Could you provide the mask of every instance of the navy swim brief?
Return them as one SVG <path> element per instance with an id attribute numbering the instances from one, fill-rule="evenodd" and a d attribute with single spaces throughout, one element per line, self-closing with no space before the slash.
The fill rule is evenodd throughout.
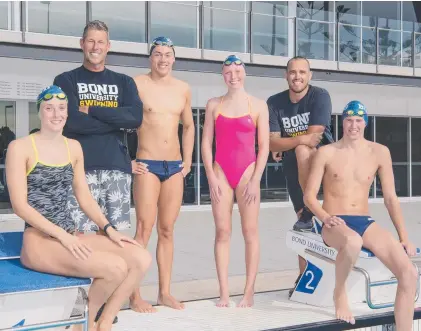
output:
<path id="1" fill-rule="evenodd" d="M 136 162 L 141 162 L 147 164 L 149 172 L 157 176 L 161 182 L 165 181 L 175 174 L 181 172 L 183 168 L 182 161 L 162 161 L 154 160 L 136 159 Z"/>

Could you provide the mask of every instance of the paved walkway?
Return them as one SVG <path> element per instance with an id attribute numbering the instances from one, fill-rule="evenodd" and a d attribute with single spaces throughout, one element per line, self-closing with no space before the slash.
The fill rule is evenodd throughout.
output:
<path id="1" fill-rule="evenodd" d="M 182 300 L 187 300 L 214 297 L 218 296 L 218 284 L 213 252 L 214 234 L 215 230 L 211 211 L 185 211 L 180 215 L 175 228 L 175 243 L 172 290 L 175 296 Z M 296 278 L 298 265 L 296 256 L 286 247 L 285 238 L 287 230 L 291 229 L 295 219 L 295 212 L 289 207 L 261 208 L 259 226 L 261 245 L 261 257 L 258 277 L 256 284 L 256 291 L 263 291 L 290 288 Z M 233 214 L 231 253 L 229 274 L 230 278 L 230 286 L 232 295 L 242 293 L 245 281 L 244 242 L 242 238 L 239 213 L 236 209 Z M 421 214 L 421 203 L 403 203 L 402 207 L 411 239 L 417 246 L 421 248 L 421 219 L 417 216 Z M 142 291 L 146 299 L 153 303 L 156 299 L 158 289 L 157 284 L 158 276 L 155 255 L 157 239 L 156 231 L 154 230 L 148 248 L 155 259 L 143 283 Z M 374 202 L 370 207 L 373 218 L 386 228 L 393 231 L 393 225 L 383 204 Z M 134 235 L 134 228 L 130 233 Z"/>
<path id="2" fill-rule="evenodd" d="M 181 300 L 201 299 L 218 296 L 218 288 L 216 271 L 213 252 L 214 234 L 213 214 L 209 211 L 182 211 L 175 227 L 175 243 L 172 290 L 174 295 Z M 290 207 L 265 207 L 261 209 L 259 226 L 261 245 L 261 255 L 258 279 L 256 285 L 256 291 L 283 289 L 291 287 L 297 275 L 297 257 L 285 246 L 285 237 L 287 230 L 292 228 L 295 218 L 294 210 Z M 234 209 L 233 218 L 230 267 L 229 269 L 231 294 L 241 294 L 244 287 L 245 281 L 244 242 L 242 238 L 239 211 Z M 401 203 L 411 240 L 421 248 L 421 217 L 421 202 Z M 152 303 L 156 303 L 158 274 L 155 256 L 157 237 L 155 229 L 152 235 L 148 248 L 154 258 L 153 263 L 142 285 L 142 292 L 145 298 Z M 390 230 L 394 229 L 383 203 L 372 203 L 370 207 L 372 216 L 380 224 Z M 22 229 L 23 223 L 15 219 L 12 223 L 9 216 L 1 215 L 0 222 L 0 231 L 8 231 Z M 127 234 L 134 235 L 134 227 Z"/>

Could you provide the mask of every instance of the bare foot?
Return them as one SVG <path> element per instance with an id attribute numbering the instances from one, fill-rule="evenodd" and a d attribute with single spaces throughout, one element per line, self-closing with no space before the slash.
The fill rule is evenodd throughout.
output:
<path id="1" fill-rule="evenodd" d="M 157 310 L 149 303 L 144 300 L 140 297 L 140 294 L 136 293 L 130 297 L 130 309 L 131 309 L 136 312 L 141 313 L 155 313 Z"/>
<path id="2" fill-rule="evenodd" d="M 336 314 L 336 318 L 344 321 L 351 324 L 355 324 L 355 320 L 349 306 L 348 301 L 347 294 L 345 290 L 340 293 L 336 293 L 336 290 L 334 293 L 334 299 Z"/>
<path id="3" fill-rule="evenodd" d="M 229 296 L 225 297 L 226 296 L 221 296 L 217 303 L 216 302 L 216 306 L 221 308 L 224 307 L 229 307 Z"/>
<path id="4" fill-rule="evenodd" d="M 242 308 L 247 308 L 253 306 L 254 302 L 254 293 L 245 293 L 241 302 L 236 306 Z"/>
<path id="5" fill-rule="evenodd" d="M 175 298 L 168 294 L 169 295 L 159 295 L 157 302 L 160 305 L 166 306 L 174 309 L 181 310 L 185 308 L 185 305 L 177 300 Z"/>

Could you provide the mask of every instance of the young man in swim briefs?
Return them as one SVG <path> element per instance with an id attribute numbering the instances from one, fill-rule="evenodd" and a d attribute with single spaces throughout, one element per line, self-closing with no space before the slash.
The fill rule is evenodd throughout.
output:
<path id="1" fill-rule="evenodd" d="M 135 239 L 140 243 L 147 246 L 156 218 L 158 235 L 157 256 L 159 275 L 159 287 L 158 304 L 167 306 L 176 309 L 183 309 L 184 305 L 170 294 L 170 287 L 174 245 L 173 240 L 174 225 L 179 213 L 182 202 L 184 186 L 184 179 L 191 169 L 194 140 L 194 125 L 191 107 L 191 94 L 190 87 L 184 82 L 172 77 L 172 67 L 175 60 L 175 51 L 172 41 L 164 36 L 154 39 L 150 52 L 150 60 L 151 70 L 148 74 L 135 77 L 138 93 L 144 105 L 144 116 L 142 125 L 138 130 L 137 166 L 134 164 L 134 195 L 137 224 Z M 132 302 L 135 298 L 137 303 L 132 309 L 143 312 L 155 311 L 150 304 L 140 299 L 140 295 L 137 290 L 131 297 Z M 178 133 L 180 119 L 183 125 L 182 144 L 182 158 Z M 145 164 L 148 171 L 143 171 Z"/>
<path id="2" fill-rule="evenodd" d="M 240 213 L 246 253 L 246 281 L 243 299 L 238 303 L 238 307 L 251 307 L 254 303 L 254 288 L 259 262 L 260 249 L 258 227 L 258 222 L 260 206 L 260 184 L 262 175 L 265 169 L 269 152 L 269 119 L 267 106 L 264 101 L 249 95 L 244 88 L 244 83 L 246 75 L 244 63 L 238 57 L 231 55 L 223 62 L 222 73 L 228 92 L 223 96 L 210 99 L 207 104 L 202 139 L 202 154 L 211 193 L 212 209 L 216 227 L 215 242 L 215 257 L 220 289 L 220 299 L 217 304 L 218 307 L 229 307 L 228 271 L 233 203 L 235 194 Z M 215 158 L 213 163 L 212 146 L 214 137 L 216 142 L 216 149 Z M 256 158 L 255 142 L 256 130 L 258 137 L 258 154 Z"/>
<path id="3" fill-rule="evenodd" d="M 415 255 L 415 248 L 409 239 L 395 188 L 391 156 L 388 148 L 380 144 L 368 141 L 364 137 L 364 131 L 368 121 L 365 105 L 357 101 L 351 101 L 345 108 L 342 115 L 343 125 L 343 138 L 337 142 L 320 148 L 314 156 L 305 192 L 304 201 L 317 218 L 323 222 L 322 235 L 324 242 L 338 251 L 336 262 L 336 279 L 334 297 L 337 318 L 353 324 L 356 322 L 349 306 L 346 290 L 346 280 L 359 255 L 361 248 L 365 247 L 374 253 L 379 260 L 387 266 L 397 278 L 398 284 L 395 302 L 395 320 L 398 331 L 412 331 L 416 285 L 418 275 L 408 256 Z M 369 215 L 368 197 L 370 188 L 377 172 L 379 174 L 385 204 L 399 237 L 399 241 L 394 238 L 391 233 L 381 228 Z M 321 183 L 323 183 L 324 195 L 323 207 L 316 199 Z"/>
<path id="4" fill-rule="evenodd" d="M 288 191 L 296 213 L 300 217 L 293 227 L 294 231 L 311 231 L 313 227 L 312 219 L 313 215 L 305 206 L 303 200 L 303 192 L 305 188 L 312 156 L 319 145 L 327 144 L 333 142 L 330 128 L 332 108 L 330 96 L 326 90 L 309 84 L 312 74 L 308 60 L 298 56 L 289 60 L 286 70 L 286 79 L 290 88 L 270 97 L 267 102 L 269 108 L 270 128 L 270 147 L 273 157 L 277 162 L 279 153 L 284 153 L 282 165 L 287 184 Z M 299 256 L 299 264 L 300 274 L 297 279 L 296 284 L 306 266 L 305 260 Z M 288 292 L 291 296 L 293 288 Z"/>

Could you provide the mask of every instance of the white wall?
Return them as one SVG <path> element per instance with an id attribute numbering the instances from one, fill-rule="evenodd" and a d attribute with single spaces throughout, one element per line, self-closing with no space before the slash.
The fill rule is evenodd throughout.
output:
<path id="1" fill-rule="evenodd" d="M 421 88 L 413 87 L 378 85 L 323 81 L 321 75 L 316 72 L 313 78 L 313 84 L 327 89 L 330 93 L 332 100 L 334 113 L 340 113 L 347 102 L 357 99 L 366 105 L 370 114 L 377 115 L 410 116 L 421 116 Z M 47 61 L 0 57 L 0 67 L 2 71 L 0 79 L 0 99 L 13 100 L 33 100 L 42 88 L 52 83 L 55 76 L 64 71 L 70 70 L 80 65 L 76 63 Z M 205 107 L 206 103 L 209 98 L 223 94 L 226 90 L 220 74 L 180 71 L 175 71 L 173 75 L 188 82 L 192 89 L 192 107 Z M 264 99 L 287 88 L 286 80 L 282 78 L 247 76 L 246 87 L 250 94 Z M 140 68 L 111 66 L 108 68 L 133 76 L 147 72 L 147 69 Z M 18 94 L 18 83 L 20 83 L 20 94 Z"/>

